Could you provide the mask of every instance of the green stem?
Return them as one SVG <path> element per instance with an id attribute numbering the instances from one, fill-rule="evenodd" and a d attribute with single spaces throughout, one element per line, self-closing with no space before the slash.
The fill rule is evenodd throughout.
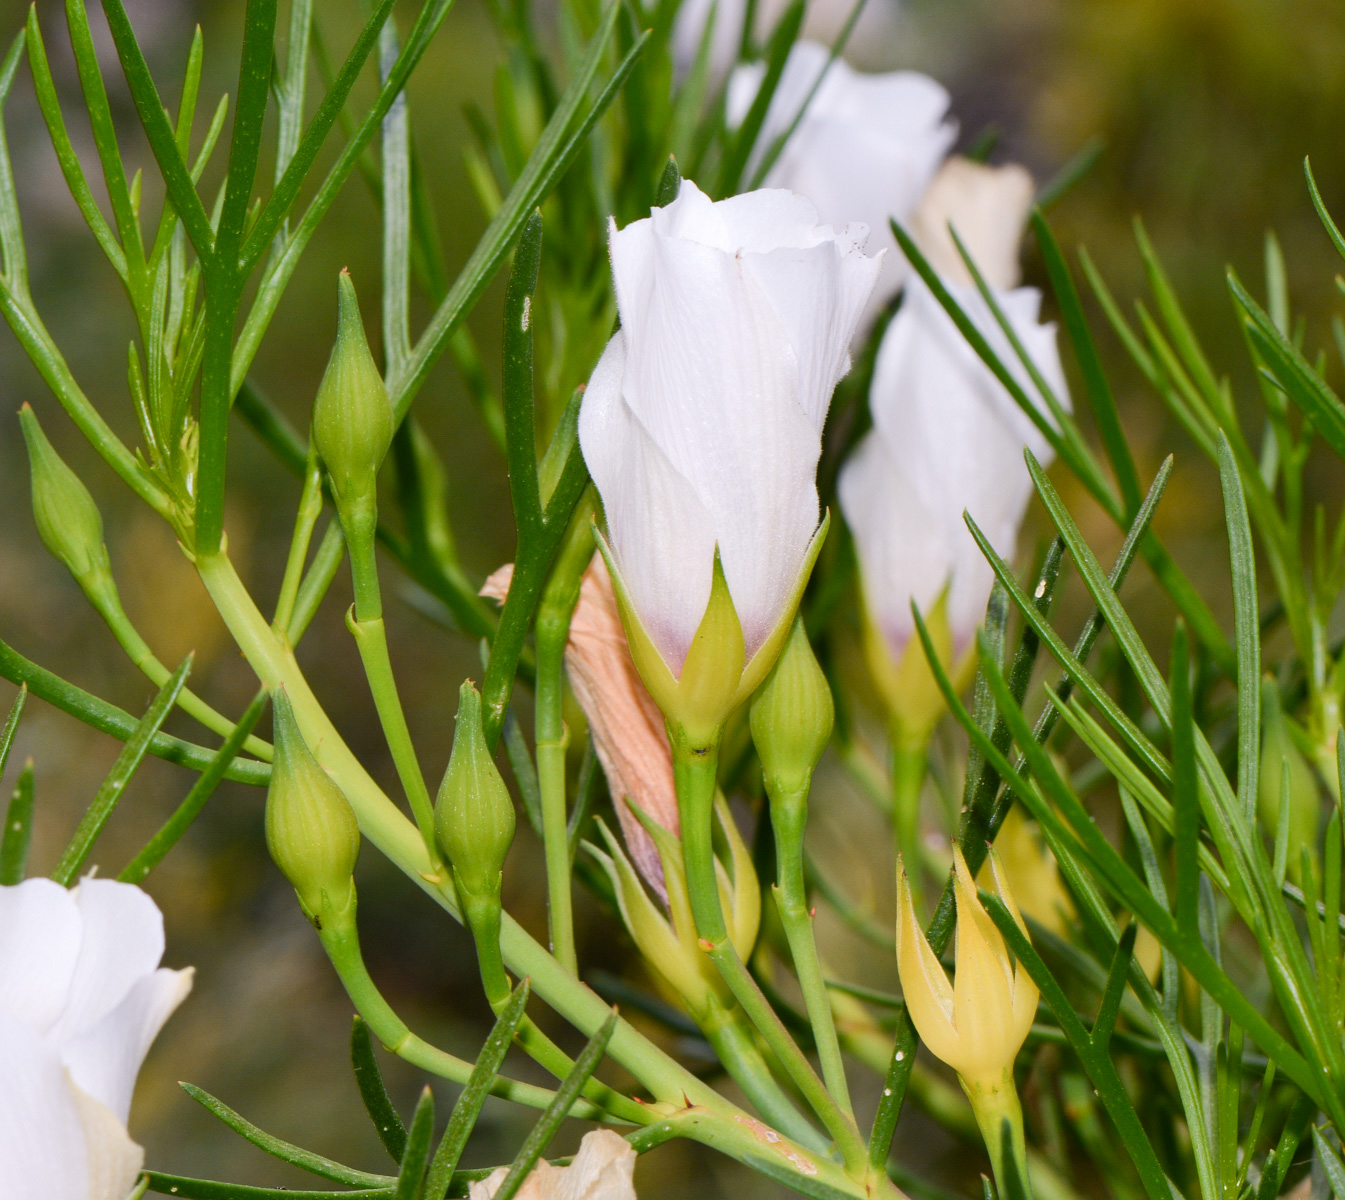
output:
<path id="1" fill-rule="evenodd" d="M 848 1169 L 858 1177 L 868 1171 L 866 1151 L 853 1120 L 844 1114 L 756 984 L 729 938 L 721 906 L 713 852 L 712 816 L 719 746 L 718 733 L 707 744 L 693 744 L 681 729 L 670 730 L 689 898 L 701 945 L 738 1001 L 834 1139 Z"/>
<path id="2" fill-rule="evenodd" d="M 393 1053 L 420 1068 L 450 1081 L 466 1085 L 474 1066 L 427 1043 L 414 1034 L 389 1005 L 370 976 L 362 956 L 352 901 L 348 913 L 336 919 L 326 921 L 318 932 L 323 945 L 355 1008 L 377 1038 Z M 536 1108 L 546 1108 L 555 1095 L 551 1090 L 497 1076 L 490 1090 L 492 1094 Z M 571 1115 L 592 1120 L 603 1120 L 606 1115 L 599 1107 L 584 1101 L 577 1101 Z"/>
<path id="3" fill-rule="evenodd" d="M 825 985 L 815 940 L 812 915 L 808 906 L 803 863 L 803 832 L 806 822 L 808 785 L 789 795 L 778 794 L 767 780 L 777 854 L 777 885 L 773 892 L 807 1009 L 827 1090 L 847 1117 L 853 1119 L 853 1109 L 828 992 Z"/>
<path id="4" fill-rule="evenodd" d="M 828 1147 L 823 1137 L 799 1112 L 772 1075 L 754 1040 L 752 1029 L 743 1019 L 740 1008 L 716 1008 L 698 1019 L 698 1024 L 725 1069 L 753 1106 L 769 1124 L 801 1144 L 820 1153 L 826 1153 Z"/>
<path id="5" fill-rule="evenodd" d="M 379 787 L 350 750 L 315 697 L 290 650 L 276 636 L 239 579 L 227 555 L 220 553 L 198 557 L 196 567 L 227 627 L 260 680 L 271 689 L 284 685 L 306 741 L 349 800 L 366 839 L 453 917 L 461 918 L 452 888 L 434 869 L 418 832 Z M 870 1200 L 870 1181 L 852 1179 L 836 1165 L 765 1129 L 622 1019 L 608 1042 L 608 1054 L 647 1088 L 667 1116 L 657 1128 L 673 1125 L 671 1132 L 720 1148 L 742 1161 L 775 1163 L 775 1176 L 814 1179 L 858 1200 Z M 516 975 L 530 978 L 534 993 L 585 1036 L 593 1036 L 609 1018 L 612 1011 L 598 995 L 568 972 L 510 916 L 502 915 L 500 946 L 503 960 Z M 884 1180 L 878 1182 L 885 1195 L 893 1194 Z"/>
<path id="6" fill-rule="evenodd" d="M 433 804 L 415 751 L 394 677 L 382 613 L 371 524 L 365 535 L 346 529 L 355 591 L 355 603 L 346 623 L 356 641 L 379 718 L 401 782 L 428 853 L 438 872 L 439 854 L 434 832 Z"/>
<path id="7" fill-rule="evenodd" d="M 90 588 L 86 593 L 133 664 L 157 687 L 162 687 L 172 674 L 157 658 L 130 621 L 114 588 L 103 588 L 96 592 Z M 236 724 L 184 686 L 178 697 L 177 706 L 208 729 L 226 739 L 232 735 Z M 270 744 L 258 737 L 249 735 L 242 749 L 266 763 L 272 760 L 273 750 Z"/>
<path id="8" fill-rule="evenodd" d="M 459 897 L 474 939 L 481 976 L 488 1001 L 497 1016 L 503 1012 L 512 995 L 512 986 L 501 954 L 500 939 L 503 916 L 498 897 L 472 897 L 459 888 Z M 521 1046 L 541 1065 L 559 1079 L 565 1079 L 575 1063 L 525 1015 L 515 1034 Z M 603 1110 L 625 1120 L 643 1125 L 655 1117 L 647 1109 L 593 1077 L 583 1086 L 583 1094 Z"/>
<path id="9" fill-rule="evenodd" d="M 571 862 L 569 854 L 566 773 L 566 753 L 569 737 L 561 717 L 561 678 L 564 642 L 557 646 L 552 639 L 539 636 L 537 641 L 536 720 L 536 755 L 548 889 L 548 922 L 552 954 L 572 972 L 578 975 L 571 893 Z"/>
<path id="10" fill-rule="evenodd" d="M 898 733 L 893 736 L 893 822 L 898 851 L 912 864 L 911 874 L 913 885 L 915 876 L 920 873 L 913 868 L 920 860 L 921 847 L 919 836 L 920 801 L 928 765 L 927 744 L 924 739 L 912 740 Z"/>
<path id="11" fill-rule="evenodd" d="M 1027 1162 L 1022 1109 L 1010 1066 L 1005 1068 L 1000 1077 L 986 1080 L 970 1080 L 959 1076 L 959 1080 L 969 1100 L 990 1157 L 997 1191 L 1001 1200 L 1017 1200 L 1018 1196 L 1031 1200 L 1032 1194 Z M 1015 1182 L 1009 1171 L 1010 1164 L 1017 1178 Z M 1006 1131 L 1009 1138 L 1009 1146 L 1004 1144 Z"/>
<path id="12" fill-rule="evenodd" d="M 287 631 L 293 616 L 314 529 L 323 507 L 320 470 L 314 445 L 310 444 L 291 546 L 272 624 L 279 633 Z"/>
<path id="13" fill-rule="evenodd" d="M 547 873 L 549 931 L 553 956 L 577 975 L 578 971 L 573 922 L 566 777 L 566 753 L 569 738 L 562 715 L 564 658 L 571 620 L 578 601 L 583 575 L 595 550 L 591 529 L 593 507 L 590 496 L 577 504 L 540 599 L 534 624 L 536 647 L 535 722 L 536 758 Z"/>

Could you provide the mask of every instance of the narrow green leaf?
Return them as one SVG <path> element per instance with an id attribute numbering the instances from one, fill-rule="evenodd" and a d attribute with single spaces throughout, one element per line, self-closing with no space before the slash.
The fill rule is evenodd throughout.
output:
<path id="1" fill-rule="evenodd" d="M 1137 217 L 1134 222 L 1135 234 L 1148 281 L 1160 315 L 1181 360 L 1210 409 L 1231 420 L 1231 415 L 1223 389 L 1215 377 L 1192 329 L 1141 220 Z"/>
<path id="2" fill-rule="evenodd" d="M 395 1193 L 391 1187 L 356 1191 L 316 1191 L 281 1188 L 274 1189 L 182 1177 L 148 1170 L 145 1174 L 150 1191 L 184 1200 L 396 1200 Z M 478 1178 L 483 1173 L 474 1173 Z"/>
<path id="3" fill-rule="evenodd" d="M 135 734 L 138 722 L 131 714 L 71 684 L 27 659 L 0 640 L 0 677 L 18 685 L 26 685 L 32 695 L 44 700 L 93 728 L 126 742 Z M 216 751 L 158 732 L 149 742 L 148 751 L 155 756 L 199 772 L 208 768 L 215 756 Z M 237 758 L 225 774 L 226 778 L 264 787 L 269 783 L 270 764 Z"/>
<path id="4" fill-rule="evenodd" d="M 1301 353 L 1276 327 L 1273 321 L 1241 284 L 1236 275 L 1230 269 L 1228 284 L 1236 302 L 1247 316 L 1249 337 L 1276 380 L 1293 402 L 1304 412 L 1318 432 L 1338 456 L 1345 457 L 1345 406 Z"/>
<path id="5" fill-rule="evenodd" d="M 1228 534 L 1234 599 L 1235 637 L 1238 659 L 1238 792 L 1248 822 L 1254 822 L 1258 797 L 1261 725 L 1260 699 L 1260 621 L 1253 542 L 1240 476 L 1229 441 L 1221 429 L 1219 438 L 1218 459 Z"/>
<path id="6" fill-rule="evenodd" d="M 21 684 L 3 728 L 0 732 L 0 778 L 3 775 L 16 734 L 18 726 L 25 708 L 29 692 L 26 684 Z"/>
<path id="7" fill-rule="evenodd" d="M 226 272 L 243 274 L 235 260 L 241 244 L 251 202 L 260 155 L 263 128 L 270 96 L 278 6 L 277 0 L 246 0 L 242 44 L 223 203 L 217 223 L 216 243 Z"/>
<path id="8" fill-rule="evenodd" d="M 214 234 L 210 217 L 206 212 L 178 146 L 177 139 L 125 9 L 123 0 L 103 0 L 103 8 L 125 77 L 144 130 L 164 180 L 168 195 L 202 264 L 212 261 L 214 247 Z"/>
<path id="9" fill-rule="evenodd" d="M 65 9 L 69 34 L 97 152 L 101 163 L 104 181 L 131 276 L 134 296 L 137 275 L 143 270 L 145 262 L 141 231 L 117 140 L 115 123 L 102 77 L 84 0 L 66 0 Z"/>
<path id="10" fill-rule="evenodd" d="M 557 1090 L 555 1097 L 531 1131 L 501 1184 L 494 1194 L 494 1200 L 513 1200 L 562 1122 L 566 1119 L 572 1104 L 601 1061 L 618 1019 L 614 1012 L 589 1041 L 575 1061 L 574 1065 Z"/>
<path id="11" fill-rule="evenodd" d="M 1041 186 L 1036 195 L 1035 208 L 1043 213 L 1057 206 L 1095 167 L 1105 149 L 1105 142 L 1098 136 L 1088 140 L 1056 173 Z"/>
<path id="12" fill-rule="evenodd" d="M 1345 1197 L 1345 1164 L 1327 1136 L 1324 1136 L 1320 1128 L 1314 1126 L 1312 1132 L 1318 1160 L 1321 1164 L 1332 1191 L 1337 1198 Z"/>
<path id="13" fill-rule="evenodd" d="M 53 880 L 67 887 L 76 882 L 79 873 L 102 830 L 148 750 L 151 741 L 173 708 L 191 670 L 193 655 L 189 654 L 163 686 L 133 732 L 80 822 L 73 837 L 50 876 Z"/>
<path id="14" fill-rule="evenodd" d="M 1300 1143 L 1310 1126 L 1315 1114 L 1315 1106 L 1311 1098 L 1300 1094 L 1286 1119 L 1275 1149 L 1269 1154 L 1263 1167 L 1261 1181 L 1256 1192 L 1256 1200 L 1275 1200 L 1279 1195 Z"/>
<path id="15" fill-rule="evenodd" d="M 758 90 L 748 111 L 725 149 L 720 171 L 718 193 L 722 198 L 739 192 L 742 179 L 783 73 L 791 50 L 801 30 L 806 7 L 805 0 L 792 0 L 772 33 L 767 52 L 765 70 Z"/>
<path id="16" fill-rule="evenodd" d="M 504 410 L 510 489 L 520 548 L 535 535 L 543 521 L 538 478 L 534 403 L 532 305 L 540 268 L 542 244 L 542 215 L 537 209 L 524 224 L 506 290 L 504 316 L 502 397 Z"/>
<path id="17" fill-rule="evenodd" d="M 23 881 L 26 873 L 27 856 L 31 840 L 34 809 L 34 768 L 30 759 L 21 772 L 6 813 L 3 835 L 0 839 L 0 886 L 13 886 Z"/>
<path id="18" fill-rule="evenodd" d="M 266 1133 L 209 1093 L 189 1083 L 180 1083 L 187 1094 L 240 1136 L 267 1153 L 309 1173 L 334 1182 L 362 1188 L 386 1188 L 394 1182 L 393 1178 L 360 1171 L 307 1151 Z"/>
<path id="19" fill-rule="evenodd" d="M 1063 325 L 1084 378 L 1086 396 L 1118 484 L 1127 512 L 1132 514 L 1139 509 L 1143 496 L 1132 454 L 1121 426 L 1114 397 L 1084 313 L 1078 291 L 1062 251 L 1039 205 L 1032 213 L 1032 224 L 1041 252 L 1053 293 L 1060 308 Z"/>
<path id="20" fill-rule="evenodd" d="M 1139 926 L 1131 920 L 1119 941 L 1110 967 L 1103 995 L 1090 1037 L 1093 1047 L 1100 1053 L 1107 1053 L 1121 1005 Z"/>
<path id="21" fill-rule="evenodd" d="M 900 1117 L 909 1078 L 918 1044 L 917 1034 L 902 1002 L 899 1010 L 893 1052 L 889 1065 L 884 1087 L 868 1140 L 868 1158 L 872 1166 L 881 1169 L 888 1159 L 895 1130 Z"/>
<path id="22" fill-rule="evenodd" d="M 511 708 L 506 715 L 502 737 L 507 757 L 513 772 L 525 813 L 540 838 L 542 830 L 540 787 L 536 767 L 524 736 Z"/>
<path id="23" fill-rule="evenodd" d="M 585 96 L 601 64 L 621 6 L 618 0 L 610 3 L 582 64 L 551 117 L 526 166 L 417 343 L 403 373 L 388 383 L 396 414 L 400 420 L 460 321 L 474 304 L 505 257 L 519 230 L 566 167 L 637 61 L 644 48 L 648 35 L 639 38 L 583 118 L 579 118 Z"/>
<path id="24" fill-rule="evenodd" d="M 157 866 L 192 824 L 223 779 L 259 720 L 270 694 L 262 687 L 239 719 L 234 729 L 190 790 L 181 804 L 147 844 L 118 875 L 119 881 L 138 884 Z"/>
<path id="25" fill-rule="evenodd" d="M 427 1200 L 439 1200 L 444 1194 L 474 1128 L 487 1095 L 501 1067 L 525 1012 L 530 990 L 526 978 L 516 986 L 482 1048 L 466 1086 L 455 1104 L 447 1126 L 430 1166 L 425 1189 Z"/>
<path id="26" fill-rule="evenodd" d="M 301 135 L 307 84 L 307 68 L 311 52 L 313 0 L 295 0 L 291 7 L 287 43 L 285 68 L 277 81 L 278 128 L 274 183 L 279 184 L 298 146 Z"/>
<path id="27" fill-rule="evenodd" d="M 239 253 L 239 270 L 245 274 L 251 271 L 264 254 L 292 208 L 329 132 L 343 109 L 357 79 L 378 40 L 395 0 L 379 0 L 286 166 L 272 194 L 256 219 Z M 385 76 L 382 90 L 373 110 L 378 115 L 372 124 L 376 129 L 400 92 L 411 69 L 428 43 L 422 32 L 423 23 L 438 11 L 439 21 L 446 14 L 448 5 L 439 0 L 424 0 L 417 24 L 399 61 Z M 369 138 L 361 138 L 360 151 Z"/>
<path id="28" fill-rule="evenodd" d="M 434 1127 L 435 1106 L 432 1089 L 427 1084 L 422 1092 L 415 1109 L 400 1167 L 395 1194 L 397 1200 L 422 1200 Z"/>
<path id="29" fill-rule="evenodd" d="M 36 6 L 29 9 L 26 36 L 29 64 L 37 100 L 54 151 L 68 189 L 88 227 L 116 273 L 126 282 L 128 278 L 125 254 L 98 206 L 68 134 L 42 36 Z"/>
<path id="30" fill-rule="evenodd" d="M 1179 927 L 1195 928 L 1198 918 L 1200 871 L 1197 854 L 1199 835 L 1200 811 L 1197 790 L 1197 774 L 1187 641 L 1184 627 L 1179 623 L 1174 634 L 1171 664 L 1173 767 L 1172 798 L 1175 822 L 1175 851 L 1176 863 L 1175 916 Z"/>
<path id="31" fill-rule="evenodd" d="M 401 1163 L 406 1152 L 407 1138 L 406 1127 L 390 1101 L 375 1058 L 372 1037 L 364 1020 L 356 1014 L 353 1021 L 351 1040 L 352 1065 L 363 1103 L 385 1148 L 394 1162 Z"/>
<path id="32" fill-rule="evenodd" d="M 1305 176 L 1312 201 L 1321 222 L 1338 254 L 1345 260 L 1345 239 L 1327 209 L 1318 187 L 1310 165 L 1310 159 L 1305 156 L 1304 163 Z"/>
<path id="33" fill-rule="evenodd" d="M 381 138 L 383 241 L 383 281 L 382 312 L 385 376 L 399 371 L 410 352 L 410 306 L 412 222 L 412 160 L 407 96 L 404 90 L 393 102 L 383 120 Z M 379 36 L 379 68 L 384 81 L 395 67 L 399 52 L 396 25 L 385 21 Z"/>
<path id="34" fill-rule="evenodd" d="M 20 294 L 27 295 L 28 285 L 26 254 L 6 130 L 3 121 L 4 107 L 8 100 L 19 61 L 23 54 L 26 42 L 26 32 L 21 30 L 12 41 L 0 67 L 0 248 L 3 252 L 5 276 L 11 287 Z"/>

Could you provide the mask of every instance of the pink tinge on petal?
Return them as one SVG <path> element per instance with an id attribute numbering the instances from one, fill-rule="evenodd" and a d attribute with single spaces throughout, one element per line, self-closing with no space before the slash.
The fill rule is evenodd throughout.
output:
<path id="1" fill-rule="evenodd" d="M 644 686 L 631 658 L 611 580 L 601 556 L 595 556 L 583 579 L 578 602 L 571 621 L 565 659 L 571 685 L 589 724 L 596 752 L 607 779 L 629 855 L 644 879 L 666 904 L 667 897 L 660 858 L 653 842 L 632 809 L 632 805 L 675 834 L 681 835 L 670 751 L 662 714 Z M 508 563 L 492 573 L 480 593 L 502 602 L 507 595 L 514 565 Z"/>

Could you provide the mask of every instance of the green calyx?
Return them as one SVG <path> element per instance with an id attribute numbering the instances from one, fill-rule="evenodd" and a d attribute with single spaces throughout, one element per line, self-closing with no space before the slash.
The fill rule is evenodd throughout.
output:
<path id="1" fill-rule="evenodd" d="M 51 553 L 64 564 L 84 590 L 91 593 L 112 586 L 109 558 L 104 541 L 101 515 L 90 493 L 75 473 L 59 456 L 48 440 L 30 406 L 24 404 L 19 415 L 30 463 L 33 514 L 41 539 Z"/>
<path id="2" fill-rule="evenodd" d="M 770 794 L 795 794 L 806 791 L 814 769 L 824 753 L 834 725 L 834 705 L 830 686 L 813 652 L 802 619 L 796 615 L 784 647 L 772 671 L 754 697 L 750 713 L 750 728 Z"/>
<path id="3" fill-rule="evenodd" d="M 440 847 L 453 867 L 455 880 L 465 903 L 484 900 L 498 909 L 503 865 L 515 833 L 515 813 L 511 798 L 483 737 L 481 696 L 469 680 L 462 685 L 451 757 L 435 803 L 435 834 Z"/>
<path id="4" fill-rule="evenodd" d="M 376 518 L 376 475 L 389 449 L 395 429 L 394 415 L 385 384 L 370 352 L 353 284 L 347 271 L 340 274 L 337 338 L 314 404 L 312 430 L 317 449 L 331 480 L 338 509 L 348 540 L 371 536 Z"/>
<path id="5" fill-rule="evenodd" d="M 323 769 L 307 745 L 284 690 L 273 693 L 275 752 L 265 811 L 266 840 L 273 859 L 295 889 L 305 914 L 320 929 L 353 912 L 355 893 L 353 875 L 361 844 L 359 826 L 345 794 Z"/>
<path id="6" fill-rule="evenodd" d="M 595 527 L 595 534 L 612 579 L 632 658 L 648 690 L 679 741 L 704 751 L 716 743 L 725 720 L 757 690 L 774 665 L 789 636 L 797 609 L 830 524 L 826 513 L 807 550 L 797 580 L 779 621 L 748 661 L 742 628 L 716 551 L 711 594 L 679 675 L 675 675 L 645 630 L 622 577 L 609 543 Z"/>

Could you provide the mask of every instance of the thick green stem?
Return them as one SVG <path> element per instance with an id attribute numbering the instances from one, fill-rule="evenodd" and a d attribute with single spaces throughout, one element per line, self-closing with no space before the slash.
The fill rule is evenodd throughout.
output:
<path id="1" fill-rule="evenodd" d="M 998 1078 L 979 1080 L 959 1079 L 969 1100 L 990 1157 L 997 1191 L 1002 1200 L 1010 1200 L 1021 1195 L 1027 1200 L 1031 1200 L 1032 1193 L 1027 1163 L 1023 1117 L 1020 1100 L 1013 1080 L 1012 1067 L 1007 1067 Z M 1015 1188 L 1010 1166 L 1018 1179 Z"/>
<path id="2" fill-rule="evenodd" d="M 425 1042 L 411 1031 L 386 1001 L 368 973 L 360 947 L 352 902 L 349 913 L 325 922 L 319 932 L 322 943 L 355 1008 L 377 1038 L 393 1053 L 426 1071 L 459 1084 L 467 1084 L 474 1066 Z M 545 1108 L 555 1096 L 550 1090 L 498 1076 L 491 1088 L 492 1094 L 537 1108 Z M 606 1115 L 601 1108 L 586 1101 L 577 1101 L 571 1115 L 601 1121 Z"/>
<path id="3" fill-rule="evenodd" d="M 803 866 L 803 832 L 806 822 L 808 785 L 789 795 L 778 794 L 767 781 L 777 854 L 777 880 L 775 899 L 809 1017 L 826 1087 L 846 1116 L 853 1119 L 853 1110 L 829 996 L 824 980 L 815 940 L 812 915 L 808 905 Z"/>
<path id="4" fill-rule="evenodd" d="M 716 1008 L 698 1020 L 698 1024 L 726 1070 L 753 1106 L 770 1125 L 801 1144 L 820 1153 L 828 1152 L 825 1139 L 798 1110 L 776 1081 L 754 1041 L 752 1029 L 745 1021 L 739 1008 Z"/>
<path id="5" fill-rule="evenodd" d="M 701 945 L 738 1001 L 834 1139 L 848 1169 L 858 1177 L 869 1170 L 865 1148 L 853 1120 L 842 1111 L 756 984 L 730 940 L 722 911 L 713 852 L 712 816 L 719 746 L 718 737 L 694 743 L 680 730 L 670 730 L 689 898 Z"/>

